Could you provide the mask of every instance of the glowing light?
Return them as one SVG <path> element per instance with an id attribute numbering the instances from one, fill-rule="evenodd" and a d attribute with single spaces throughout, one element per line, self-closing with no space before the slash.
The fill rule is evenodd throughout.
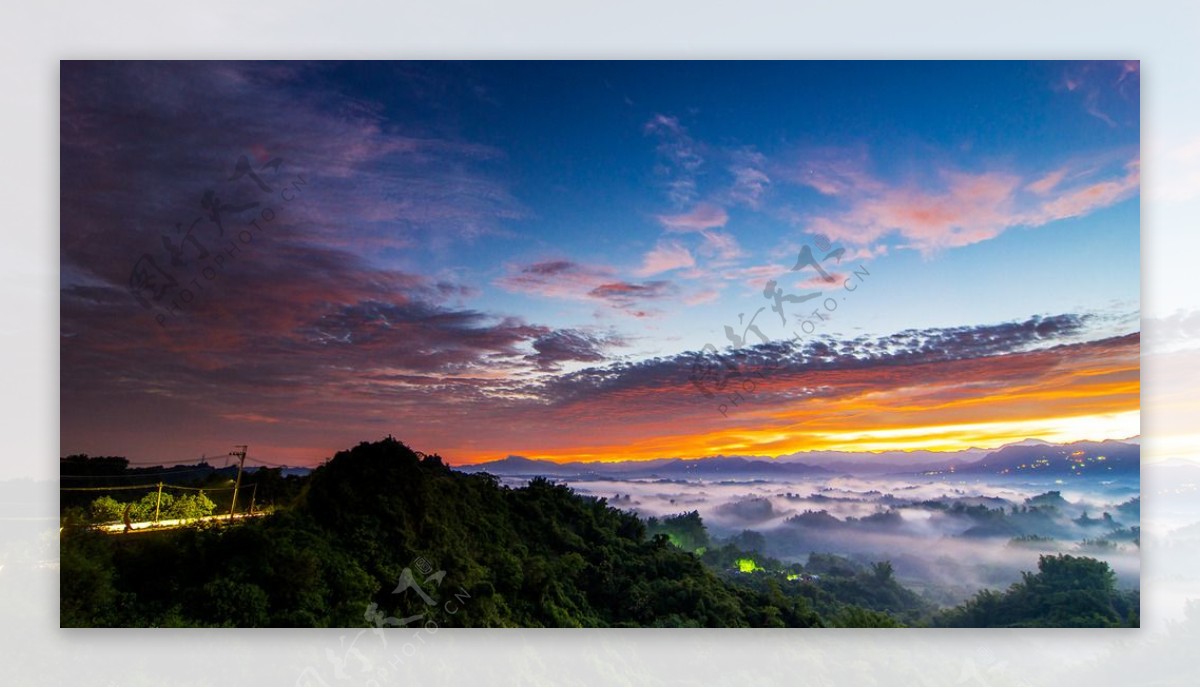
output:
<path id="1" fill-rule="evenodd" d="M 740 558 L 736 562 L 739 572 L 744 573 L 753 573 L 751 572 L 762 570 L 753 559 L 747 558 Z"/>

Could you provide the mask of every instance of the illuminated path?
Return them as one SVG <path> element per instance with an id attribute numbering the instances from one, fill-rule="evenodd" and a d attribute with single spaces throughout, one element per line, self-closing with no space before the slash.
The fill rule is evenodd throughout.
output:
<path id="1" fill-rule="evenodd" d="M 227 514 L 191 519 L 162 519 L 157 522 L 151 521 L 131 523 L 131 532 L 136 531 L 173 529 L 201 524 L 208 522 L 228 522 L 232 519 Z M 124 523 L 97 525 L 97 529 L 110 534 L 122 534 L 126 533 Z M 238 514 L 233 517 L 234 520 L 239 520 L 264 516 L 262 512 L 254 514 Z"/>

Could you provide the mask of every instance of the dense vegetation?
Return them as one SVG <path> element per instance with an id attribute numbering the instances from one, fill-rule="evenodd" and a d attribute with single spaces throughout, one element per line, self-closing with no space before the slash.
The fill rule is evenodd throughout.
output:
<path id="1" fill-rule="evenodd" d="M 88 519 L 95 523 L 105 523 L 119 521 L 126 515 L 134 522 L 155 520 L 156 516 L 160 519 L 194 519 L 211 516 L 215 508 L 215 503 L 201 490 L 194 494 L 184 494 L 177 497 L 169 492 L 160 494 L 153 492 L 148 493 L 140 499 L 129 502 L 121 502 L 108 495 L 96 499 L 90 504 L 87 514 Z"/>
<path id="2" fill-rule="evenodd" d="M 1089 558 L 1066 555 L 1044 555 L 1039 558 L 1038 573 L 1024 573 L 1022 579 L 1003 592 L 983 590 L 965 603 L 938 615 L 937 622 L 941 625 L 961 627 L 1102 627 L 1139 626 L 1139 595 L 1134 591 L 1120 591 L 1116 589 L 1114 574 L 1106 563 Z"/>
<path id="3" fill-rule="evenodd" d="M 1136 611 L 1123 596 L 1106 607 L 1099 598 L 1113 595 L 1111 573 L 1076 579 L 1086 599 L 1061 594 L 1061 581 L 1027 576 L 1019 605 L 1015 597 L 1010 609 L 986 593 L 957 609 L 936 616 L 932 605 L 898 583 L 887 561 L 865 566 L 836 556 L 813 554 L 804 566 L 763 557 L 762 535 L 748 531 L 725 541 L 711 539 L 698 513 L 646 520 L 540 478 L 517 490 L 503 486 L 492 475 L 453 472 L 435 455 L 423 455 L 390 438 L 340 453 L 312 473 L 289 506 L 254 522 L 115 536 L 99 534 L 77 519 L 65 519 L 62 546 L 61 623 L 67 626 L 399 626 L 434 621 L 440 625 L 498 627 L 709 626 L 898 626 L 930 623 L 1007 625 L 1064 619 L 1072 625 L 1104 625 L 1135 621 Z M 1094 566 L 1093 574 L 1108 565 L 1088 559 Z"/>

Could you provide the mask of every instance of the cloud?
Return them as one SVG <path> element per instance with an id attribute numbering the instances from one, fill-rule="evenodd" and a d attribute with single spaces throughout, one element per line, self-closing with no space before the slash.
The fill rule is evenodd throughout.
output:
<path id="1" fill-rule="evenodd" d="M 644 301 L 660 299 L 676 295 L 677 288 L 670 282 L 658 280 L 641 283 L 635 283 L 620 281 L 601 284 L 589 292 L 590 296 L 603 300 L 615 307 L 627 310 L 634 308 Z"/>
<path id="2" fill-rule="evenodd" d="M 1112 417 L 1124 424 L 1128 415 L 1138 412 L 1138 334 L 1091 340 L 1094 316 L 1066 314 L 982 326 L 904 331 L 885 337 L 766 343 L 746 349 L 720 351 L 722 364 L 707 368 L 695 352 L 584 369 L 538 382 L 537 391 L 547 428 L 559 423 L 579 428 L 603 421 L 608 429 L 603 438 L 513 437 L 525 454 L 581 460 L 734 454 L 777 455 L 802 449 L 850 449 L 858 443 L 894 444 L 893 449 L 1008 442 L 1045 432 L 1062 436 Z M 730 373 L 724 388 L 707 370 Z M 708 387 L 714 395 L 706 398 L 701 387 Z M 718 413 L 717 405 L 724 404 L 728 414 Z"/>
<path id="3" fill-rule="evenodd" d="M 1136 61 L 1095 61 L 1091 62 L 1068 63 L 1060 82 L 1057 87 L 1080 98 L 1085 112 L 1111 128 L 1127 125 L 1136 126 L 1136 117 L 1140 88 L 1140 63 Z M 1131 110 L 1134 114 L 1134 121 L 1130 122 L 1123 114 Z"/>
<path id="4" fill-rule="evenodd" d="M 729 194 L 731 200 L 745 205 L 753 209 L 759 209 L 770 187 L 771 181 L 766 171 L 767 161 L 764 155 L 751 149 L 734 151 L 729 168 L 733 181 Z"/>
<path id="5" fill-rule="evenodd" d="M 679 214 L 656 216 L 659 221 L 668 232 L 699 232 L 710 229 L 724 227 L 730 218 L 724 208 L 710 203 L 700 203 L 687 212 Z"/>
<path id="6" fill-rule="evenodd" d="M 506 234 L 505 222 L 525 212 L 507 190 L 500 151 L 425 127 L 387 121 L 376 103 L 349 100 L 322 87 L 323 67 L 302 64 L 138 62 L 73 62 L 62 65 L 61 333 L 63 437 L 126 454 L 175 446 L 186 457 L 213 432 L 234 432 L 261 446 L 304 448 L 358 440 L 363 425 L 385 421 L 381 409 L 400 414 L 416 406 L 411 379 L 423 379 L 429 408 L 484 398 L 506 388 L 495 377 L 539 373 L 525 357 L 549 328 L 466 309 L 458 303 L 474 291 L 452 279 L 425 277 L 379 266 L 385 251 L 415 244 L 449 251 L 484 234 Z M 131 276 L 150 259 L 167 288 L 144 308 L 130 292 Z M 209 190 L 230 208 L 219 227 L 202 204 Z M 155 427 L 170 429 L 131 437 L 120 429 Z M 188 229 L 198 217 L 190 243 L 176 227 Z M 237 168 L 243 158 L 259 182 Z M 256 218 L 261 228 L 238 240 Z M 294 202 L 282 198 L 284 188 L 296 190 Z M 173 257 L 163 238 L 184 251 Z"/>
<path id="7" fill-rule="evenodd" d="M 719 298 L 720 294 L 720 290 L 709 288 L 705 288 L 684 296 L 682 300 L 685 304 L 690 306 L 713 302 Z"/>
<path id="8" fill-rule="evenodd" d="M 676 117 L 656 113 L 644 126 L 645 135 L 654 136 L 658 142 L 657 149 L 660 161 L 656 168 L 656 172 L 664 181 L 669 199 L 678 207 L 694 201 L 698 194 L 696 177 L 704 161 L 699 147 Z"/>
<path id="9" fill-rule="evenodd" d="M 906 246 L 928 253 L 941 249 L 968 245 L 995 237 L 1013 222 L 1014 209 L 1012 196 L 1020 181 L 1015 176 L 1000 173 L 970 174 L 953 172 L 943 174 L 944 188 L 939 191 L 911 189 L 890 189 L 880 194 L 857 200 L 849 211 L 830 218 L 818 218 L 809 225 L 809 231 L 825 235 L 831 239 L 858 244 L 872 243 L 893 232 L 897 232 L 908 242 Z"/>
<path id="10" fill-rule="evenodd" d="M 611 345 L 624 345 L 623 341 L 615 337 L 602 337 L 576 330 L 558 330 L 542 336 L 535 340 L 532 345 L 536 353 L 526 358 L 536 363 L 541 370 L 552 371 L 559 370 L 562 363 L 569 362 L 599 362 L 607 359 L 605 351 Z"/>
<path id="11" fill-rule="evenodd" d="M 1057 196 L 1033 207 L 1016 220 L 1017 223 L 1036 227 L 1057 220 L 1083 216 L 1101 208 L 1105 208 L 1132 197 L 1138 193 L 1140 186 L 1140 160 L 1133 160 L 1126 164 L 1124 175 L 1120 178 L 1097 181 L 1069 189 L 1065 189 Z"/>
<path id="12" fill-rule="evenodd" d="M 1053 316 L 1035 316 L 1025 320 L 986 325 L 906 330 L 882 337 L 814 340 L 798 344 L 786 339 L 739 349 L 725 348 L 720 355 L 737 361 L 743 371 L 771 368 L 781 390 L 787 387 L 787 380 L 819 371 L 884 370 L 891 367 L 941 363 L 1022 352 L 1084 340 L 1094 323 L 1095 315 L 1061 314 Z M 687 377 L 697 357 L 696 351 L 633 363 L 618 363 L 584 370 L 543 383 L 548 399 L 574 400 L 584 393 L 603 391 L 617 393 L 623 398 L 634 389 L 652 390 L 663 386 L 685 391 L 692 386 Z"/>
<path id="13" fill-rule="evenodd" d="M 577 299 L 586 297 L 591 290 L 603 283 L 615 279 L 615 271 L 607 266 L 587 265 L 567 260 L 558 259 L 538 262 L 521 266 L 509 266 L 509 273 L 496 280 L 495 284 L 507 290 L 542 297 L 566 299 Z"/>
<path id="14" fill-rule="evenodd" d="M 649 301 L 655 301 L 675 296 L 679 289 L 670 281 L 656 280 L 644 282 L 631 282 L 620 279 L 612 268 L 601 266 L 590 266 L 564 260 L 551 260 L 520 266 L 510 266 L 508 274 L 496 280 L 496 284 L 508 290 L 537 296 L 572 300 L 597 301 L 635 317 L 645 317 L 653 313 L 644 305 Z"/>
<path id="15" fill-rule="evenodd" d="M 729 220 L 728 212 L 719 205 L 705 202 L 697 204 L 689 211 L 678 214 L 656 216 L 658 220 L 668 234 L 697 233 L 703 237 L 697 251 L 700 255 L 711 260 L 726 262 L 742 257 L 743 253 L 735 237 L 731 234 L 715 230 L 725 226 Z M 687 250 L 680 243 L 672 241 L 665 244 L 661 243 L 656 251 L 660 251 L 664 246 L 672 247 L 674 252 L 669 256 L 656 254 L 656 258 L 664 264 L 675 262 L 675 267 L 692 267 L 694 261 L 689 253 L 687 258 L 693 262 L 684 265 L 681 251 Z M 643 271 L 650 266 L 643 266 Z"/>
<path id="16" fill-rule="evenodd" d="M 650 276 L 675 269 L 695 266 L 695 261 L 689 250 L 677 241 L 659 241 L 655 248 L 643 257 L 643 265 L 634 273 L 639 276 Z"/>
<path id="17" fill-rule="evenodd" d="M 69 62 L 63 64 L 61 93 L 64 247 L 68 260 L 76 260 L 75 247 L 86 236 L 104 234 L 104 241 L 138 253 L 160 247 L 160 236 L 207 213 L 200 203 L 209 189 L 231 206 L 264 201 L 248 176 L 232 179 L 235 163 L 244 155 L 256 168 L 276 158 L 283 162 L 275 171 L 258 171 L 268 186 L 299 176 L 309 180 L 303 222 L 293 221 L 290 228 L 311 243 L 374 254 L 384 248 L 406 248 L 418 243 L 444 250 L 485 235 L 506 235 L 508 221 L 525 216 L 527 210 L 510 194 L 502 167 L 504 155 L 497 148 L 433 132 L 433 128 L 388 120 L 377 103 L 350 100 L 323 86 L 324 66 L 297 63 Z M 218 236 L 215 225 L 205 220 L 197 231 L 201 241 Z M 230 213 L 225 222 L 241 224 L 254 217 L 247 213 Z M 459 88 L 449 78 L 446 89 Z"/>
<path id="18" fill-rule="evenodd" d="M 393 417 L 421 417 L 434 429 L 439 414 L 513 393 L 514 381 L 549 368 L 566 354 L 551 328 L 441 303 L 446 285 L 420 277 L 376 268 L 351 255 L 311 246 L 280 245 L 244 258 L 240 266 L 206 285 L 207 293 L 161 327 L 119 285 L 65 284 L 61 293 L 63 396 L 64 435 L 103 445 L 113 426 L 176 427 L 190 418 L 218 418 L 259 445 L 321 446 L 357 436 L 385 411 Z M 173 440 L 192 447 L 214 429 L 194 423 L 196 429 L 170 433 Z M 142 452 L 138 442 L 122 435 L 123 452 Z M 288 423 L 270 423 L 268 418 L 286 418 Z M 161 436 L 151 443 L 161 449 Z"/>
<path id="19" fill-rule="evenodd" d="M 785 168 L 786 176 L 789 181 L 810 187 L 827 196 L 866 195 L 880 192 L 886 187 L 865 171 L 869 161 L 865 149 L 853 150 L 826 148 L 816 148 L 802 153 L 794 165 Z"/>
<path id="20" fill-rule="evenodd" d="M 1034 181 L 1025 186 L 1026 190 L 1038 195 L 1046 195 L 1061 183 L 1067 172 L 1068 171 L 1064 168 L 1053 171 Z"/>
<path id="21" fill-rule="evenodd" d="M 729 233 L 705 230 L 701 232 L 704 240 L 699 249 L 700 253 L 706 257 L 726 262 L 742 257 L 744 254 L 735 237 Z"/>
<path id="22" fill-rule="evenodd" d="M 221 417 L 228 420 L 249 422 L 252 423 L 263 423 L 274 424 L 279 422 L 278 418 L 263 415 L 254 413 L 234 413 L 230 414 L 221 414 Z"/>
<path id="23" fill-rule="evenodd" d="M 837 196 L 843 205 L 843 209 L 800 219 L 808 232 L 861 247 L 898 234 L 901 248 L 911 248 L 928 255 L 942 250 L 970 245 L 991 239 L 1014 227 L 1039 227 L 1057 220 L 1086 215 L 1136 196 L 1140 185 L 1140 162 L 1136 159 L 1127 161 L 1116 175 L 1111 165 L 1097 165 L 1089 161 L 1061 167 L 1030 180 L 1009 171 L 967 172 L 950 168 L 939 169 L 933 183 L 921 185 L 911 182 L 892 186 L 869 177 L 867 173 L 838 165 L 839 174 L 829 177 L 800 178 L 802 182 Z M 861 180 L 855 183 L 841 183 L 850 178 Z"/>

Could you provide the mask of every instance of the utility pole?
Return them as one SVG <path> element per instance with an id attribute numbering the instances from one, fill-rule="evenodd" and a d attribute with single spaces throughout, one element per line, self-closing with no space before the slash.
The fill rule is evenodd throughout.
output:
<path id="1" fill-rule="evenodd" d="M 161 498 L 163 483 L 160 481 L 157 486 L 157 493 L 156 508 L 155 512 L 154 521 L 157 524 L 159 520 L 160 508 L 161 502 Z"/>
<path id="2" fill-rule="evenodd" d="M 254 513 L 254 509 L 257 487 L 257 480 L 253 485 L 252 495 L 249 507 L 249 514 L 252 516 Z"/>
<path id="3" fill-rule="evenodd" d="M 230 456 L 235 456 L 239 458 L 237 478 L 236 479 L 231 503 L 230 518 L 231 523 L 234 517 L 236 505 L 236 501 L 241 482 L 243 467 L 247 452 L 247 445 L 235 445 L 235 449 L 239 449 L 241 451 L 234 451 L 229 453 Z"/>

